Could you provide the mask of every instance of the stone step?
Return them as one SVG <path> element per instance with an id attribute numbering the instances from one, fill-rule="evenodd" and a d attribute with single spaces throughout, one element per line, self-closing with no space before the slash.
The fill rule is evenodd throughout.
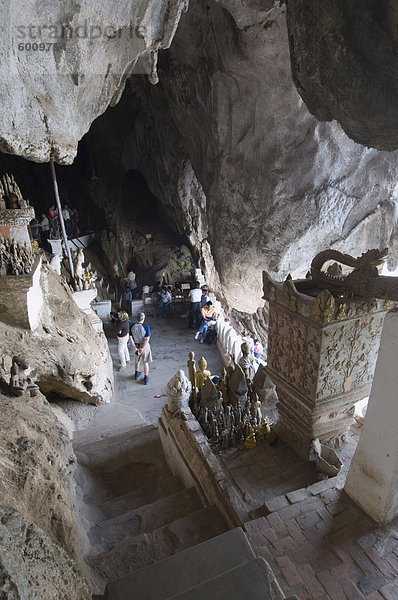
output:
<path id="1" fill-rule="evenodd" d="M 212 506 L 203 509 L 191 515 L 176 520 L 172 523 L 157 529 L 151 532 L 138 535 L 128 540 L 124 540 L 108 550 L 93 557 L 87 557 L 87 562 L 110 582 L 183 550 L 227 531 L 228 527 L 223 517 L 216 507 Z"/>
<path id="2" fill-rule="evenodd" d="M 143 490 L 149 486 L 155 487 L 161 484 L 161 481 L 171 477 L 171 473 L 167 465 L 160 465 L 158 458 L 153 461 L 148 456 L 148 461 L 129 461 L 126 465 L 121 458 L 121 465 L 117 468 L 115 464 L 110 468 L 109 472 L 101 469 L 90 469 L 86 467 L 80 467 L 81 474 L 78 479 L 86 478 L 86 480 L 91 480 L 91 486 L 86 485 L 85 503 L 100 506 L 117 498 L 125 496 L 131 493 L 141 494 Z"/>
<path id="3" fill-rule="evenodd" d="M 106 600 L 128 600 L 135 598 L 142 600 L 162 600 L 168 597 L 200 584 L 204 578 L 212 578 L 255 558 L 253 551 L 242 529 L 237 528 L 166 558 L 107 585 L 106 592 Z"/>
<path id="4" fill-rule="evenodd" d="M 93 441 L 79 445 L 75 449 L 82 472 L 82 477 L 91 482 L 87 489 L 85 503 L 100 505 L 112 499 L 151 485 L 157 485 L 160 481 L 173 476 L 164 456 L 157 428 L 151 427 L 139 430 L 120 434 L 116 436 Z"/>
<path id="5" fill-rule="evenodd" d="M 269 582 L 269 577 L 270 571 L 267 562 L 261 557 L 260 557 L 221 574 L 181 593 L 163 598 L 165 600 L 245 600 L 272 600 L 271 590 Z"/>
<path id="6" fill-rule="evenodd" d="M 184 489 L 164 498 L 159 499 L 155 501 L 113 518 L 104 521 L 98 524 L 90 530 L 89 535 L 92 544 L 99 545 L 105 548 L 115 544 L 124 539 L 129 538 L 158 529 L 176 520 L 187 516 L 200 510 L 203 506 L 195 490 L 191 489 Z"/>
<path id="7" fill-rule="evenodd" d="M 159 436 L 157 428 L 152 425 L 139 426 L 135 428 L 122 426 L 109 430 L 105 433 L 101 435 L 95 435 L 88 430 L 82 430 L 74 433 L 73 444 L 75 452 L 90 458 L 90 462 L 96 463 L 105 457 L 112 456 L 124 451 L 128 448 L 132 449 L 142 445 L 146 446 L 152 443 L 156 444 L 159 440 Z"/>
<path id="8" fill-rule="evenodd" d="M 74 441 L 81 443 L 92 440 L 110 436 L 118 432 L 133 430 L 146 427 L 149 425 L 142 416 L 140 412 L 130 406 L 111 402 L 111 403 L 103 406 L 93 414 L 90 422 L 82 429 L 74 431 L 73 436 Z"/>
<path id="9" fill-rule="evenodd" d="M 166 477 L 146 486 L 137 489 L 107 501 L 100 505 L 100 509 L 105 517 L 111 519 L 132 510 L 156 500 L 163 498 L 183 489 L 183 485 L 181 481 L 178 477 Z"/>

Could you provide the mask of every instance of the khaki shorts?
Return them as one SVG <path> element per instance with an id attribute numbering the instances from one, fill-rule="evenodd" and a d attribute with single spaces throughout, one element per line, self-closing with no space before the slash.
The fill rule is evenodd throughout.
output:
<path id="1" fill-rule="evenodd" d="M 138 362 L 147 363 L 153 362 L 152 361 L 152 355 L 151 350 L 149 342 L 144 348 L 142 353 L 141 355 L 137 357 L 137 354 L 135 357 L 136 361 L 138 357 L 138 361 Z"/>

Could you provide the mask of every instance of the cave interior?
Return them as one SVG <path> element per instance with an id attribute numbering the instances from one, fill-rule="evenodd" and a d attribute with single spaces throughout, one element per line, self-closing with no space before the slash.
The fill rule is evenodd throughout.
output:
<path id="1" fill-rule="evenodd" d="M 135 271 L 139 297 L 145 285 L 194 283 L 198 268 L 224 318 L 209 365 L 236 367 L 244 334 L 260 338 L 267 349 L 273 402 L 263 412 L 281 418 L 265 453 L 233 448 L 222 465 L 233 482 L 246 481 L 238 511 L 218 462 L 206 459 L 206 442 L 191 443 L 198 425 L 189 410 L 169 411 L 161 405 L 185 385 L 183 376 L 167 389 L 169 362 L 158 368 L 158 387 L 145 392 L 113 370 L 118 351 L 113 329 L 93 333 L 90 322 L 73 303 L 69 286 L 48 267 L 51 256 L 43 254 L 41 283 L 14 289 L 9 276 L 1 276 L 0 335 L 5 352 L 1 363 L 3 412 L 0 469 L 4 475 L 0 500 L 0 536 L 10 553 L 0 552 L 0 593 L 6 598 L 103 599 L 144 598 L 148 579 L 153 579 L 152 598 L 189 598 L 189 585 L 174 587 L 181 565 L 148 566 L 241 526 L 250 542 L 253 562 L 267 560 L 278 582 L 270 586 L 269 576 L 252 592 L 277 600 L 394 600 L 398 597 L 397 492 L 396 404 L 397 286 L 395 278 L 372 287 L 375 260 L 365 272 L 361 293 L 341 294 L 339 288 L 311 287 L 305 279 L 315 255 L 328 249 L 353 271 L 351 257 L 387 248 L 383 275 L 393 275 L 398 267 L 398 123 L 396 107 L 397 7 L 389 0 L 285 0 L 181 0 L 137 2 L 137 14 L 126 0 L 119 0 L 116 15 L 131 40 L 106 29 L 105 39 L 84 45 L 78 35 L 55 43 L 45 73 L 39 59 L 29 64 L 25 40 L 21 51 L 9 49 L 10 72 L 5 71 L 2 87 L 4 119 L 0 129 L 0 175 L 12 174 L 39 218 L 55 202 L 49 160 L 54 159 L 61 202 L 78 209 L 80 234 L 96 233 L 85 259 L 108 286 L 99 296 L 118 310 L 128 271 Z M 15 355 L 28 353 L 40 394 L 36 402 L 7 397 L 7 378 Z M 305 461 L 314 431 L 324 435 L 326 457 L 334 451 L 349 462 L 338 472 L 316 478 Z M 151 329 L 166 339 L 158 351 L 171 361 L 166 341 L 179 357 L 192 342 L 178 317 L 174 333 L 153 318 Z M 220 584 L 192 575 L 197 597 L 229 598 L 240 585 L 218 573 Z M 79 1 L 58 14 L 44 1 L 46 16 L 60 22 L 77 20 Z M 343 430 L 352 421 L 354 400 L 370 397 L 368 412 L 357 413 L 350 442 Z M 33 326 L 30 309 L 15 317 L 26 299 L 41 306 Z M 19 24 L 23 0 L 18 0 L 10 22 Z M 87 2 L 86 22 L 96 15 L 96 2 Z M 258 563 L 242 578 L 256 582 Z M 106 1 L 102 17 L 105 23 L 112 3 Z M 277 471 L 289 473 L 290 489 Z M 52 591 L 68 579 L 64 593 Z M 36 7 L 30 7 L 27 13 L 35 23 Z"/>

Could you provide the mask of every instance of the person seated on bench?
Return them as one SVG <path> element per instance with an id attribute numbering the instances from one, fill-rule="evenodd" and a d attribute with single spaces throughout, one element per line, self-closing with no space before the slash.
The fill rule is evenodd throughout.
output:
<path id="1" fill-rule="evenodd" d="M 167 316 L 168 316 L 171 310 L 172 306 L 172 298 L 170 293 L 167 289 L 166 287 L 162 287 L 160 292 L 159 293 L 161 300 L 158 305 L 158 317 Z"/>
<path id="2" fill-rule="evenodd" d="M 198 331 L 195 335 L 195 339 L 198 339 L 200 334 L 203 334 L 199 343 L 203 343 L 209 326 L 215 324 L 218 315 L 216 313 L 211 301 L 209 301 L 201 308 L 201 314 L 203 319 Z"/>

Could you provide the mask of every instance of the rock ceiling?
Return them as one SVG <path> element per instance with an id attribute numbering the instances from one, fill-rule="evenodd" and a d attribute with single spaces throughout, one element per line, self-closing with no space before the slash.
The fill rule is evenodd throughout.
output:
<path id="1" fill-rule="evenodd" d="M 162 204 L 162 215 L 178 233 L 186 236 L 199 257 L 210 283 L 217 288 L 229 305 L 251 313 L 261 304 L 261 272 L 264 267 L 275 276 L 305 273 L 313 255 L 330 245 L 358 254 L 371 245 L 394 245 L 393 222 L 398 171 L 397 155 L 361 145 L 350 139 L 336 121 L 320 122 L 309 111 L 322 120 L 338 119 L 347 133 L 364 144 L 390 150 L 395 148 L 393 138 L 387 143 L 388 126 L 372 111 L 373 95 L 366 114 L 355 101 L 352 71 L 350 85 L 340 79 L 340 98 L 329 71 L 344 71 L 343 53 L 351 65 L 347 50 L 329 44 L 329 57 L 323 57 L 323 70 L 316 68 L 316 35 L 308 35 L 309 17 L 332 19 L 326 10 L 333 4 L 340 6 L 340 22 L 345 15 L 342 2 L 324 2 L 317 12 L 310 2 L 289 2 L 287 24 L 285 6 L 279 2 L 248 0 L 191 0 L 186 14 L 187 2 L 173 0 L 167 13 L 154 8 L 160 3 L 140 0 L 138 12 L 131 16 L 128 2 L 118 2 L 117 20 L 129 29 L 134 21 L 134 42 L 125 48 L 120 37 L 109 73 L 103 66 L 111 61 L 108 43 L 85 45 L 76 39 L 57 57 L 55 52 L 50 77 L 28 69 L 27 58 L 12 51 L 8 68 L 9 78 L 3 74 L 0 94 L 5 112 L 0 131 L 2 149 L 38 161 L 47 161 L 52 147 L 59 162 L 68 163 L 74 158 L 77 141 L 109 104 L 116 105 L 95 122 L 86 138 L 92 164 L 99 176 L 99 201 L 113 209 L 126 171 L 137 168 L 145 177 L 149 187 Z M 169 51 L 160 53 L 158 68 L 159 83 L 153 87 L 145 76 L 131 76 L 121 102 L 117 103 L 126 81 L 116 75 L 129 72 L 127 66 L 140 53 L 156 62 L 151 50 L 171 45 Z M 94 2 L 79 3 L 80 13 L 69 12 L 70 23 L 94 22 Z M 89 65 L 103 74 L 93 78 L 73 76 L 87 71 Z M 63 19 L 48 2 L 41 3 L 56 22 Z M 102 23 L 107 16 L 114 3 L 102 3 Z M 366 73 L 363 80 L 361 105 L 366 105 Z M 386 137 L 383 143 L 369 139 L 375 131 Z M 23 3 L 13 16 L 13 25 L 19 24 Z M 292 56 L 293 73 L 301 98 L 292 79 L 289 46 Z M 381 116 L 391 114 L 382 102 Z M 36 22 L 33 13 L 22 22 Z M 314 28 L 315 33 L 323 28 L 318 19 Z M 343 44 L 344 35 L 333 41 Z M 347 86 L 347 101 L 341 96 Z M 372 127 L 369 112 L 375 116 Z"/>

